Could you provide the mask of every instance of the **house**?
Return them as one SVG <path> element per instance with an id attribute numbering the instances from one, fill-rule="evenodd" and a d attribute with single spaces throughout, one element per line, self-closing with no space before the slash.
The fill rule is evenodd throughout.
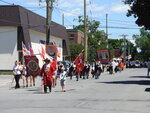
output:
<path id="1" fill-rule="evenodd" d="M 15 60 L 21 61 L 23 60 L 22 49 L 22 42 L 28 47 L 29 45 L 32 46 L 34 52 L 39 60 L 40 66 L 43 64 L 42 59 L 40 55 L 39 56 L 39 52 L 41 48 L 41 43 L 44 45 L 46 38 L 46 19 L 43 17 L 29 10 L 17 5 L 9 5 L 5 6 L 0 6 L 0 60 L 0 70 L 12 70 L 13 65 Z M 70 55 L 69 47 L 68 44 L 69 42 L 67 33 L 65 27 L 54 22 L 52 22 L 51 25 L 51 32 L 50 41 L 55 41 L 58 48 L 58 50 L 60 54 L 60 58 L 57 59 L 62 62 L 63 58 L 64 57 Z"/>
<path id="2" fill-rule="evenodd" d="M 84 33 L 82 31 L 74 29 L 67 29 L 67 31 L 70 44 L 71 43 L 81 44 L 84 45 Z"/>

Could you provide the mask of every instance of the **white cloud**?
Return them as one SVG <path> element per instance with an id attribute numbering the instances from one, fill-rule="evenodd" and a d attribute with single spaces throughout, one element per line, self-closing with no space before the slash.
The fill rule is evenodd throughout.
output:
<path id="1" fill-rule="evenodd" d="M 66 18 L 66 16 L 67 16 L 71 17 L 69 16 L 77 16 L 81 15 L 82 10 L 79 8 L 75 8 L 77 9 L 73 9 L 69 11 L 65 11 L 63 12 Z"/>
<path id="2" fill-rule="evenodd" d="M 70 8 L 74 6 L 73 4 L 68 2 L 65 2 L 61 4 L 58 6 L 65 8 Z"/>
<path id="3" fill-rule="evenodd" d="M 125 5 L 114 5 L 116 6 L 111 6 L 113 7 L 109 10 L 112 12 L 117 13 L 121 13 L 127 11 L 129 8 L 129 6 Z"/>
<path id="4" fill-rule="evenodd" d="M 95 4 L 91 4 L 93 5 L 88 5 L 87 10 L 90 11 L 91 10 L 93 12 L 97 12 L 105 10 L 106 7 L 104 6 L 99 6 Z"/>

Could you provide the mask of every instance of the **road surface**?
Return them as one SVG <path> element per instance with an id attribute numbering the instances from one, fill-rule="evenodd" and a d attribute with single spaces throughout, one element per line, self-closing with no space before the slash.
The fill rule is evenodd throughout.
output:
<path id="1" fill-rule="evenodd" d="M 66 92 L 61 92 L 61 88 L 58 81 L 57 87 L 52 90 L 52 93 L 44 94 L 41 86 L 41 82 L 39 78 L 36 79 L 36 87 L 22 88 L 16 90 L 12 87 L 10 83 L 12 79 L 12 76 L 0 76 L 0 112 L 3 113 L 150 113 L 150 92 L 145 90 L 146 88 L 150 88 L 150 78 L 146 78 L 147 69 L 142 69 L 127 69 L 120 73 L 110 75 L 106 72 L 102 74 L 98 80 L 91 78 L 91 77 L 87 80 L 80 79 L 77 83 L 74 77 L 72 80 L 67 79 L 67 83 Z"/>

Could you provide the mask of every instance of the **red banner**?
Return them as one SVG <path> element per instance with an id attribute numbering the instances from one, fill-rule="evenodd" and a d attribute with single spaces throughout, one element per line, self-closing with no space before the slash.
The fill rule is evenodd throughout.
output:
<path id="1" fill-rule="evenodd" d="M 76 58 L 74 62 L 75 62 L 76 66 L 76 70 L 78 74 L 82 71 L 84 67 L 83 54 L 84 53 L 80 53 L 78 57 Z"/>
<path id="2" fill-rule="evenodd" d="M 39 62 L 36 56 L 24 56 L 27 73 L 27 76 L 31 76 L 29 75 L 34 76 L 35 76 L 39 75 L 40 71 L 39 64 Z"/>
<path id="3" fill-rule="evenodd" d="M 110 54 L 108 49 L 103 49 L 105 50 L 97 50 L 98 60 L 101 61 L 102 64 L 105 64 L 109 62 L 110 60 Z"/>
<path id="4" fill-rule="evenodd" d="M 114 56 L 115 58 L 119 58 L 121 55 L 121 50 L 119 49 L 114 49 Z"/>

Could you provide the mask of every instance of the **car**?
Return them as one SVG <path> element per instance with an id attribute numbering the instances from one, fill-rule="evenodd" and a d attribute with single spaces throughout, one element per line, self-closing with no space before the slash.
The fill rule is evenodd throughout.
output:
<path id="1" fill-rule="evenodd" d="M 141 64 L 140 66 L 140 62 L 135 62 L 134 66 L 136 67 L 134 68 L 140 68 Z"/>

